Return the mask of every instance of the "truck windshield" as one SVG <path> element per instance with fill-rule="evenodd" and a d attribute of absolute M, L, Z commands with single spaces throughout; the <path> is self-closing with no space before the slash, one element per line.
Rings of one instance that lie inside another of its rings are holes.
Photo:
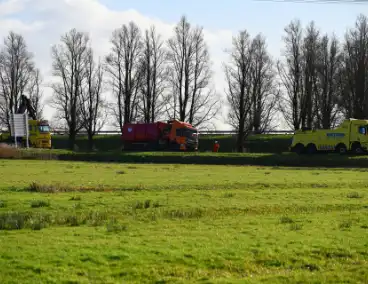
<path fill-rule="evenodd" d="M 50 127 L 47 125 L 41 125 L 43 126 L 39 126 L 39 129 L 40 133 L 49 133 L 50 131 Z"/>
<path fill-rule="evenodd" d="M 186 128 L 180 128 L 182 129 L 177 129 L 176 131 L 176 135 L 182 137 L 186 137 L 191 138 L 197 135 L 197 130 Z"/>

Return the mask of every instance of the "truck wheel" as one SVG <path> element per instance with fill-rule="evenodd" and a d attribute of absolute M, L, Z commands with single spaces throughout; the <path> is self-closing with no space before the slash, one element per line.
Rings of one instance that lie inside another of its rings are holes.
<path fill-rule="evenodd" d="M 343 144 L 339 144 L 338 146 L 337 144 L 336 151 L 336 152 L 342 155 L 346 154 L 347 153 L 347 149 L 345 145 Z"/>
<path fill-rule="evenodd" d="M 294 149 L 295 153 L 299 155 L 303 154 L 305 149 L 303 145 L 301 144 L 297 144 Z"/>
<path fill-rule="evenodd" d="M 307 154 L 315 154 L 317 152 L 317 148 L 316 148 L 315 144 L 308 144 L 307 147 Z"/>
<path fill-rule="evenodd" d="M 352 146 L 352 149 L 353 153 L 358 154 L 362 154 L 364 151 L 359 142 L 354 142 Z"/>

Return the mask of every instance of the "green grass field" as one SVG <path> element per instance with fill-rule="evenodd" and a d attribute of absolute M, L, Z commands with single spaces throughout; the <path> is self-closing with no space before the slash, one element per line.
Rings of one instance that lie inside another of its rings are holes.
<path fill-rule="evenodd" d="M 366 283 L 368 276 L 368 169 L 289 168 L 254 166 L 178 165 L 93 163 L 58 161 L 0 160 L 0 283 Z"/>

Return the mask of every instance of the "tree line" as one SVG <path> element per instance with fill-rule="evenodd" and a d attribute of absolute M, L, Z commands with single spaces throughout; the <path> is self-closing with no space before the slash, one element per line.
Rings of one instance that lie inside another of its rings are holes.
<path fill-rule="evenodd" d="M 154 26 L 143 31 L 133 22 L 123 25 L 111 33 L 109 53 L 98 59 L 94 53 L 88 33 L 73 29 L 61 36 L 59 43 L 51 48 L 53 77 L 57 80 L 49 84 L 53 91 L 51 99 L 46 102 L 43 98 L 40 73 L 22 35 L 12 32 L 5 38 L 0 53 L 0 126 L 9 128 L 9 118 L 18 110 L 21 94 L 29 98 L 38 118 L 42 119 L 43 108 L 46 103 L 56 110 L 56 118 L 68 129 L 70 149 L 74 147 L 76 136 L 82 129 L 88 133 L 89 144 L 92 150 L 94 135 L 110 120 L 121 129 L 126 122 L 152 122 L 163 119 L 176 119 L 188 122 L 197 127 L 209 126 L 217 116 L 222 106 L 221 93 L 215 92 L 209 50 L 205 40 L 202 26 L 192 26 L 184 15 L 177 24 L 169 40 L 164 40 Z M 229 111 L 227 122 L 238 132 L 237 149 L 242 151 L 245 138 L 251 131 L 259 133 L 277 126 L 276 115 L 280 113 L 293 130 L 304 128 L 332 128 L 343 118 L 367 119 L 368 106 L 368 26 L 367 17 L 359 14 L 353 27 L 347 32 L 341 41 L 335 35 L 323 34 L 312 21 L 304 28 L 299 20 L 293 20 L 284 30 L 284 50 L 280 59 L 274 59 L 269 53 L 265 37 L 260 33 L 253 37 L 244 29 L 233 37 L 232 44 L 227 51 L 229 60 L 222 64 L 226 83 L 225 93 Z M 112 100 L 106 100 L 106 93 L 112 94 Z"/>

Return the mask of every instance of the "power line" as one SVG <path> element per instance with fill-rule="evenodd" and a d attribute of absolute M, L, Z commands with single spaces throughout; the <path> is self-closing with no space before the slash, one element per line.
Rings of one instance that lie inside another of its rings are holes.
<path fill-rule="evenodd" d="M 268 2 L 287 3 L 293 3 L 312 4 L 346 4 L 361 5 L 368 4 L 368 0 L 254 0 L 252 1 L 259 2 Z"/>

